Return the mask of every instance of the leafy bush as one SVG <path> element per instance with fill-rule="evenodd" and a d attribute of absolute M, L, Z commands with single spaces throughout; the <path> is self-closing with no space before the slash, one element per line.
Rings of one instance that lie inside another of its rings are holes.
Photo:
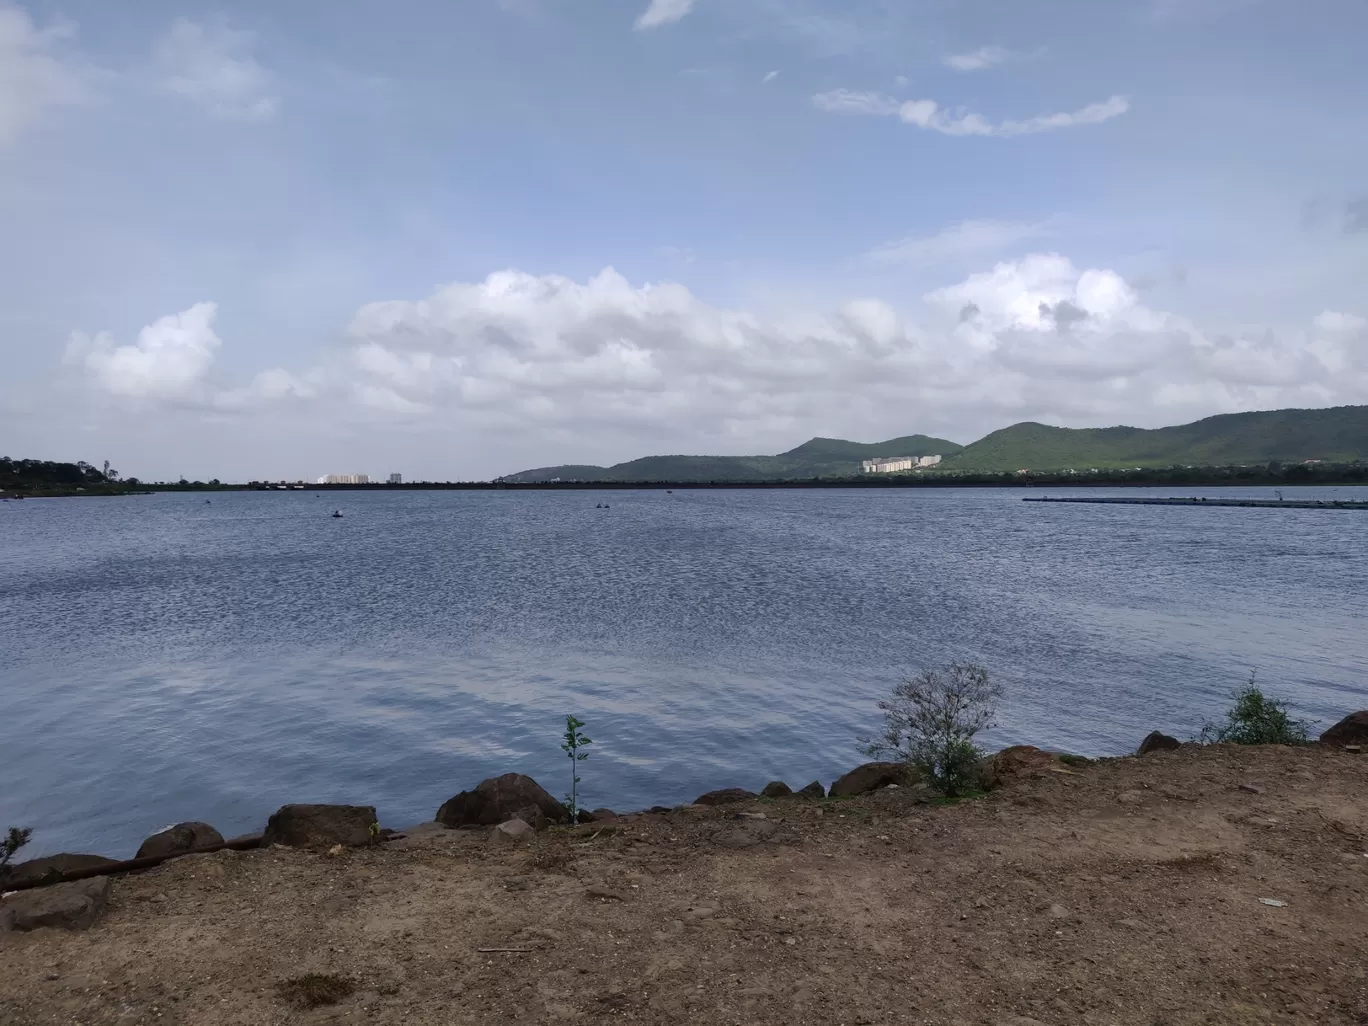
<path fill-rule="evenodd" d="M 1204 743 L 1230 743 L 1248 745 L 1302 745 L 1310 743 L 1310 726 L 1307 721 L 1293 719 L 1289 716 L 1284 702 L 1266 697 L 1255 684 L 1255 676 L 1251 675 L 1248 685 L 1231 693 L 1236 703 L 1227 711 L 1225 723 L 1207 723 L 1203 728 L 1199 739 Z"/>
<path fill-rule="evenodd" d="M 886 719 L 883 734 L 874 739 L 862 739 L 864 751 L 873 757 L 893 756 L 904 760 L 921 770 L 930 783 L 945 795 L 954 796 L 975 790 L 979 785 L 977 764 L 984 754 L 973 742 L 980 730 L 992 727 L 1002 688 L 991 682 L 985 668 L 971 664 L 953 663 L 946 667 L 928 670 L 895 686 L 890 697 L 878 703 Z"/>
<path fill-rule="evenodd" d="M 30 840 L 32 833 L 31 828 L 22 828 L 10 827 L 0 845 L 0 875 L 2 875 L 13 857 Z"/>

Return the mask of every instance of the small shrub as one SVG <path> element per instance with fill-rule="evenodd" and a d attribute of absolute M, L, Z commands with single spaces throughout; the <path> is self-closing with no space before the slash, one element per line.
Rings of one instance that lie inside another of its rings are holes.
<path fill-rule="evenodd" d="M 15 854 L 28 843 L 32 835 L 32 828 L 25 828 L 9 827 L 3 840 L 0 843 L 0 874 L 2 874 Z"/>
<path fill-rule="evenodd" d="M 579 729 L 586 725 L 572 715 L 566 717 L 566 728 L 561 747 L 571 761 L 571 789 L 566 798 L 565 805 L 570 815 L 571 824 L 578 822 L 579 811 L 578 796 L 578 784 L 580 780 L 578 773 L 578 763 L 587 759 L 589 753 L 582 750 L 585 746 L 593 743 L 591 739 L 581 733 Z"/>
<path fill-rule="evenodd" d="M 1092 760 L 1086 757 L 1074 754 L 1069 754 L 1065 753 L 1058 756 L 1060 762 L 1068 766 L 1081 768 L 1092 764 Z"/>
<path fill-rule="evenodd" d="M 311 973 L 280 982 L 277 986 L 277 991 L 284 1002 L 299 1009 L 310 1009 L 338 1003 L 356 991 L 356 983 L 349 978 L 330 974 Z"/>
<path fill-rule="evenodd" d="M 1293 719 L 1289 716 L 1284 702 L 1266 697 L 1255 683 L 1255 675 L 1251 675 L 1248 685 L 1232 693 L 1235 703 L 1227 713 L 1224 723 L 1207 723 L 1201 731 L 1200 740 L 1204 743 L 1230 743 L 1246 745 L 1304 745 L 1310 743 L 1310 724 L 1306 721 Z"/>
<path fill-rule="evenodd" d="M 928 670 L 895 686 L 890 697 L 878 703 L 886 718 L 883 734 L 874 739 L 862 739 L 864 752 L 874 757 L 895 756 L 915 765 L 942 794 L 953 797 L 976 791 L 980 785 L 977 764 L 984 754 L 974 743 L 975 735 L 992 725 L 1002 688 L 991 682 L 985 668 L 971 664 L 953 663 L 947 667 Z"/>

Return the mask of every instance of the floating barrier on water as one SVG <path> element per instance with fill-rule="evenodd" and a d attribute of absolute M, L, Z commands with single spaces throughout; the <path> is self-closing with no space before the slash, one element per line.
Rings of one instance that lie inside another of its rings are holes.
<path fill-rule="evenodd" d="M 1041 497 L 1024 497 L 1025 502 L 1156 505 L 1202 507 L 1237 507 L 1303 509 L 1336 509 L 1368 511 L 1368 501 L 1356 500 L 1299 500 L 1172 497 Z"/>

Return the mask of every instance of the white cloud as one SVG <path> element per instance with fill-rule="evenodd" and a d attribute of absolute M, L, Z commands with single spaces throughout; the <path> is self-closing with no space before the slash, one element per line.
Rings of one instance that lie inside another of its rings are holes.
<path fill-rule="evenodd" d="M 931 236 L 906 238 L 881 245 L 865 256 L 876 263 L 918 266 L 931 266 L 1000 251 L 1039 234 L 1041 225 L 986 219 L 975 219 L 962 222 Z"/>
<path fill-rule="evenodd" d="M 1102 123 L 1129 111 L 1129 102 L 1124 96 L 1115 95 L 1104 101 L 1088 105 L 1072 113 L 1060 113 L 1038 116 L 1022 121 L 1004 121 L 998 126 L 996 134 L 1011 136 L 1029 134 L 1072 126 Z"/>
<path fill-rule="evenodd" d="M 814 95 L 813 102 L 818 109 L 829 112 L 847 114 L 893 115 L 898 112 L 900 104 L 896 99 L 879 93 L 844 89 L 836 89 Z"/>
<path fill-rule="evenodd" d="M 942 60 L 945 65 L 959 71 L 968 71 L 981 70 L 1000 64 L 1008 58 L 1008 51 L 999 46 L 986 46 L 970 53 L 957 55 L 946 55 Z"/>
<path fill-rule="evenodd" d="M 88 95 L 82 72 L 58 54 L 59 43 L 74 34 L 74 27 L 68 23 L 56 23 L 40 31 L 22 8 L 11 6 L 0 0 L 0 147 L 10 143 L 50 107 L 81 102 Z"/>
<path fill-rule="evenodd" d="M 301 376 L 268 369 L 240 389 L 217 389 L 208 376 L 219 341 L 212 329 L 214 304 L 201 304 L 145 327 L 135 345 L 115 347 L 106 336 L 73 339 L 72 353 L 98 388 L 119 396 L 197 405 L 218 415 L 251 409 L 254 424 L 284 404 L 310 403 L 309 423 L 400 420 L 408 429 L 526 438 L 531 452 L 547 439 L 574 440 L 579 459 L 594 460 L 630 436 L 635 454 L 721 445 L 761 452 L 820 430 L 864 438 L 917 429 L 958 435 L 1026 419 L 1076 425 L 1177 423 L 1218 412 L 1368 402 L 1368 322 L 1358 315 L 1326 311 L 1301 331 L 1275 333 L 1262 329 L 1228 335 L 1204 331 L 1183 316 L 1148 307 L 1118 273 L 1104 268 L 1081 269 L 1059 254 L 1035 253 L 930 292 L 905 311 L 874 297 L 856 297 L 829 312 L 790 310 L 776 317 L 710 305 L 679 284 L 633 285 L 611 268 L 583 281 L 503 270 L 479 282 L 446 284 L 424 299 L 379 301 L 359 308 L 347 331 L 347 346 Z"/>
<path fill-rule="evenodd" d="M 1008 120 L 995 124 L 977 113 L 942 108 L 935 100 L 923 99 L 902 102 L 881 93 L 838 89 L 814 95 L 813 102 L 819 109 L 834 113 L 897 116 L 906 124 L 952 136 L 988 136 L 1013 137 L 1080 125 L 1100 123 L 1125 113 L 1129 108 L 1128 99 L 1118 95 L 1075 111 L 1042 115 L 1023 120 Z"/>
<path fill-rule="evenodd" d="M 166 316 L 144 327 L 133 345 L 115 346 L 107 331 L 91 337 L 79 332 L 73 334 L 67 347 L 67 361 L 84 367 L 100 388 L 112 394 L 129 397 L 180 400 L 193 399 L 200 393 L 221 341 L 212 329 L 218 306 L 212 302 L 201 302 L 180 313 Z"/>
<path fill-rule="evenodd" d="M 220 25 L 204 25 L 182 17 L 177 19 L 156 46 L 155 57 L 164 87 L 200 105 L 216 116 L 247 120 L 265 120 L 273 116 L 278 108 L 278 98 L 271 92 L 272 77 L 247 50 L 252 38 L 250 33 L 234 31 Z"/>
<path fill-rule="evenodd" d="M 1368 326 L 1368 320 L 1360 316 L 1327 310 L 1316 317 L 1315 324 L 1318 329 L 1327 332 L 1351 332 L 1360 331 Z"/>
<path fill-rule="evenodd" d="M 771 70 L 762 77 L 761 84 L 767 84 L 775 79 L 779 76 L 779 71 L 775 70 Z"/>
<path fill-rule="evenodd" d="M 213 302 L 200 302 L 181 312 L 164 316 L 142 328 L 134 344 L 117 346 L 108 331 L 91 336 L 81 331 L 71 333 L 63 361 L 84 371 L 90 382 L 100 391 L 120 398 L 233 411 L 267 402 L 312 398 L 327 386 L 327 372 L 320 367 L 301 379 L 278 367 L 258 372 L 245 387 L 222 388 L 210 381 L 210 373 L 222 343 L 213 326 L 219 307 Z"/>
<path fill-rule="evenodd" d="M 910 83 L 908 77 L 904 75 L 899 75 L 895 77 L 894 82 L 895 86 L 899 88 L 904 88 Z"/>
<path fill-rule="evenodd" d="M 692 11 L 695 0 L 652 0 L 646 10 L 637 19 L 634 26 L 638 29 L 648 29 L 679 21 Z"/>

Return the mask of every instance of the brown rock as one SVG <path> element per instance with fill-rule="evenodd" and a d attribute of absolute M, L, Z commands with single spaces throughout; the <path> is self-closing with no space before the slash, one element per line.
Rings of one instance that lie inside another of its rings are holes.
<path fill-rule="evenodd" d="M 986 787 L 992 788 L 1001 786 L 1014 779 L 1036 777 L 1048 772 L 1059 772 L 1066 769 L 1056 755 L 1027 744 L 1007 748 L 981 761 L 979 765 L 982 783 Z"/>
<path fill-rule="evenodd" d="M 1136 756 L 1142 756 L 1156 751 L 1173 750 L 1181 747 L 1181 742 L 1170 736 L 1156 730 L 1152 732 L 1143 739 L 1136 751 Z"/>
<path fill-rule="evenodd" d="M 97 855 L 63 853 L 26 861 L 7 867 L 7 871 L 0 871 L 4 886 L 0 889 L 34 886 L 46 881 L 55 881 L 67 872 L 89 869 L 112 864 L 118 861 Z"/>
<path fill-rule="evenodd" d="M 712 838 L 716 843 L 725 847 L 738 848 L 750 847 L 768 839 L 776 833 L 778 828 L 775 823 L 765 820 L 745 820 L 735 826 L 722 830 Z"/>
<path fill-rule="evenodd" d="M 774 781 L 767 784 L 762 790 L 761 795 L 768 798 L 777 798 L 789 796 L 793 794 L 792 789 L 785 783 L 781 781 Z"/>
<path fill-rule="evenodd" d="M 181 854 L 196 849 L 224 844 L 223 836 L 214 828 L 208 824 L 200 822 L 187 822 L 178 824 L 149 837 L 142 843 L 136 854 L 136 858 Z"/>
<path fill-rule="evenodd" d="M 890 784 L 909 785 L 918 782 L 921 776 L 919 770 L 904 762 L 870 762 L 862 765 L 848 772 L 833 783 L 828 793 L 829 797 L 847 797 L 862 794 L 885 787 Z"/>
<path fill-rule="evenodd" d="M 501 824 L 511 818 L 521 810 L 531 806 L 538 807 L 549 822 L 558 823 L 568 822 L 569 814 L 565 807 L 528 776 L 514 772 L 483 780 L 474 790 L 462 792 L 451 798 L 440 807 L 435 817 L 437 821 L 448 827 Z"/>
<path fill-rule="evenodd" d="M 1368 742 L 1368 709 L 1352 713 L 1324 732 L 1319 739 L 1321 743 L 1340 746 L 1361 745 Z"/>
<path fill-rule="evenodd" d="M 29 931 L 46 927 L 74 930 L 89 929 L 107 904 L 111 885 L 108 877 L 95 877 L 89 879 L 43 887 L 18 893 L 0 902 L 0 931 Z"/>
<path fill-rule="evenodd" d="M 727 788 L 708 792 L 698 797 L 693 804 L 712 806 L 750 800 L 758 797 L 755 793 L 739 788 Z"/>
<path fill-rule="evenodd" d="M 297 847 L 313 847 L 328 848 L 335 844 L 362 846 L 372 842 L 371 827 L 377 821 L 374 806 L 359 806 L 312 804 L 290 804 L 282 807 L 269 818 L 262 840 L 263 847 L 275 844 Z"/>
<path fill-rule="evenodd" d="M 536 831 L 544 830 L 548 824 L 548 819 L 538 806 L 531 805 L 517 811 L 509 818 L 520 820 L 526 823 Z"/>
<path fill-rule="evenodd" d="M 826 797 L 826 792 L 824 787 L 820 782 L 815 780 L 795 793 L 798 797 L 813 798 L 822 798 Z"/>
<path fill-rule="evenodd" d="M 591 811 L 580 810 L 579 815 L 579 819 L 581 823 L 597 823 L 617 821 L 620 817 L 615 811 L 609 808 L 604 807 L 595 809 Z"/>
<path fill-rule="evenodd" d="M 495 826 L 490 833 L 490 843 L 498 845 L 514 844 L 520 842 L 530 840 L 536 833 L 535 829 L 523 819 L 514 818 Z"/>

